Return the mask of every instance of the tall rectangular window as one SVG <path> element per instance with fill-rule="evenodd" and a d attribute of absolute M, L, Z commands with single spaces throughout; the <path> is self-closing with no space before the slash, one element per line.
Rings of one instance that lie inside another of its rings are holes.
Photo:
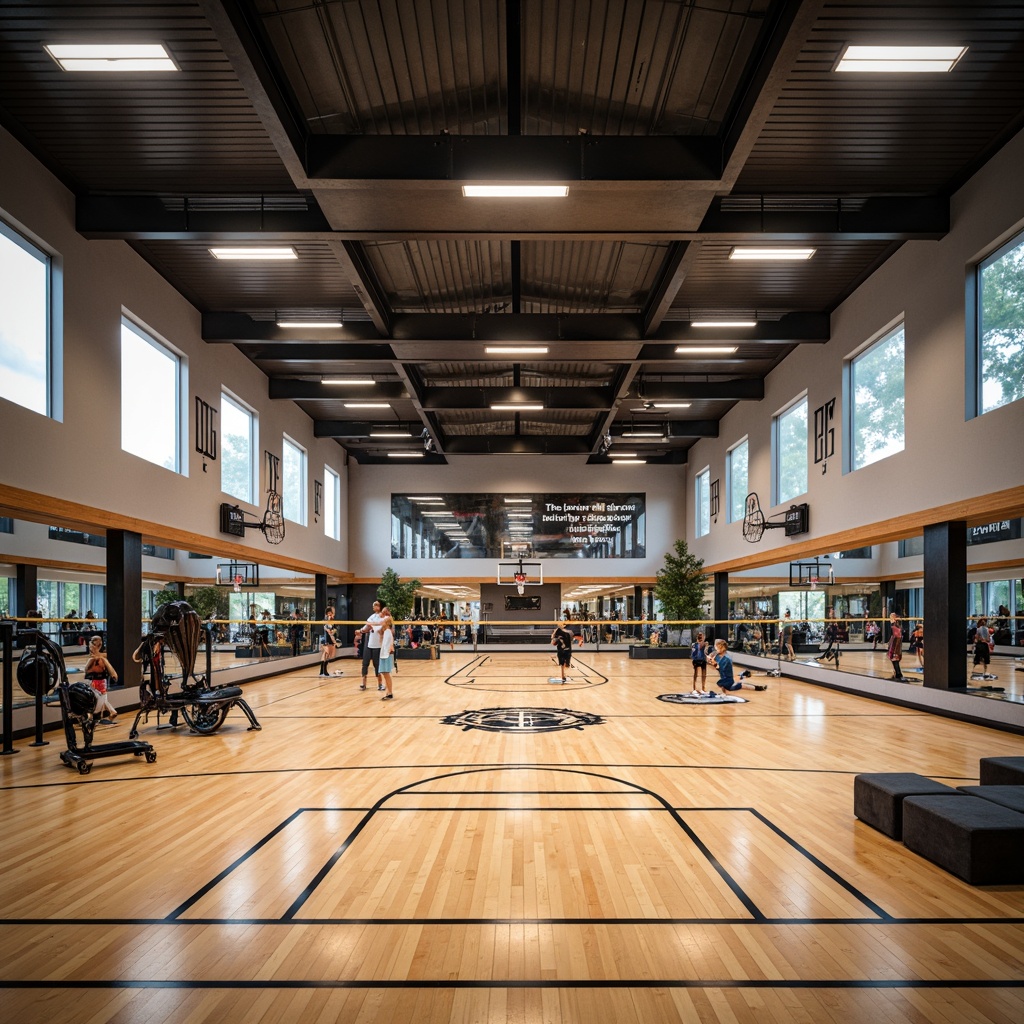
<path fill-rule="evenodd" d="M 745 499 L 748 492 L 748 441 L 746 437 L 727 452 L 727 476 L 729 511 L 729 523 L 743 520 L 745 512 Z"/>
<path fill-rule="evenodd" d="M 282 478 L 282 507 L 285 518 L 301 525 L 305 526 L 307 522 L 307 456 L 304 449 L 285 435 L 283 441 Z"/>
<path fill-rule="evenodd" d="M 227 494 L 247 503 L 254 504 L 255 453 L 257 448 L 256 433 L 256 417 L 254 411 L 236 400 L 226 392 L 222 391 L 221 398 L 221 489 Z"/>
<path fill-rule="evenodd" d="M 773 423 L 775 486 L 775 496 L 773 504 L 782 504 L 806 492 L 808 488 L 808 403 L 805 395 L 775 417 Z"/>
<path fill-rule="evenodd" d="M 121 442 L 123 450 L 175 472 L 180 470 L 181 435 L 180 430 L 181 358 L 126 318 L 121 320 Z"/>
<path fill-rule="evenodd" d="M 0 376 L 0 396 L 42 415 L 51 415 L 51 356 L 50 305 L 51 259 L 0 220 L 0 351 L 0 363 L 5 368 Z"/>
<path fill-rule="evenodd" d="M 340 475 L 325 465 L 324 508 L 324 523 L 326 536 L 332 539 L 339 540 L 341 527 L 340 516 Z"/>
<path fill-rule="evenodd" d="M 706 468 L 695 477 L 695 532 L 697 537 L 706 536 L 710 531 L 710 468 Z"/>
<path fill-rule="evenodd" d="M 901 325 L 848 362 L 851 454 L 851 468 L 856 470 L 904 450 L 905 358 L 905 328 Z"/>
<path fill-rule="evenodd" d="M 1019 235 L 981 264 L 978 269 L 978 330 L 979 408 L 983 414 L 1024 397 L 1024 236 Z"/>

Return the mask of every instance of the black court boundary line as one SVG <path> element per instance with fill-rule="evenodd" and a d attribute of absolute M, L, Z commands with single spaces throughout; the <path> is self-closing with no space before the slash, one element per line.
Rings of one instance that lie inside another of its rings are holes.
<path fill-rule="evenodd" d="M 613 791 L 618 794 L 631 792 L 648 797 L 668 813 L 755 921 L 764 922 L 769 920 L 684 819 L 680 813 L 707 812 L 741 812 L 750 814 L 777 835 L 802 857 L 833 881 L 876 916 L 872 920 L 891 921 L 891 915 L 752 807 L 675 808 L 655 792 L 637 784 L 598 773 L 563 767 L 556 770 L 566 774 L 580 774 L 630 788 Z M 617 811 L 657 812 L 659 807 L 596 807 L 592 808 L 476 806 L 456 808 L 449 806 L 383 807 L 387 801 L 406 795 L 482 795 L 478 790 L 419 790 L 419 786 L 444 779 L 495 771 L 490 767 L 459 770 L 408 784 L 383 796 L 369 809 L 283 914 L 283 920 L 295 920 L 302 907 L 377 813 L 387 812 L 400 814 L 451 811 L 486 813 L 521 811 L 588 813 L 605 813 Z M 269 842 L 301 814 L 331 810 L 326 808 L 299 808 L 168 915 L 168 921 L 177 919 Z M 580 791 L 556 791 L 544 791 L 553 795 L 581 795 Z M 600 790 L 581 791 L 584 796 L 606 795 Z M 620 918 L 600 918 L 605 923 L 620 923 Z M 829 918 L 825 920 L 843 923 L 846 918 Z M 524 790 L 521 795 L 531 795 L 537 792 Z M 533 768 L 524 767 L 514 770 L 529 771 Z M 518 791 L 501 791 L 510 795 Z"/>
<path fill-rule="evenodd" d="M 352 989 L 371 990 L 447 990 L 600 989 L 604 990 L 665 988 L 673 989 L 818 990 L 893 990 L 1024 989 L 1024 979 L 883 979 L 846 979 L 842 980 L 812 979 L 775 980 L 729 979 L 640 979 L 517 979 L 499 980 L 434 979 L 326 980 L 322 979 L 248 980 L 83 980 L 59 982 L 38 980 L 0 980 L 0 989 L 57 990 L 121 989 L 194 990 L 256 990 Z"/>
<path fill-rule="evenodd" d="M 73 785 L 130 784 L 183 779 L 209 779 L 226 777 L 349 771 L 392 771 L 455 769 L 466 767 L 449 763 L 410 764 L 358 765 L 345 764 L 263 769 L 241 769 L 229 771 L 93 778 L 68 774 L 55 781 L 0 787 L 0 793 L 25 791 Z M 865 769 L 698 764 L 682 763 L 583 762 L 573 766 L 572 770 L 588 768 L 671 771 L 676 770 L 704 770 L 852 776 L 863 773 Z M 540 762 L 522 763 L 485 762 L 469 766 L 476 770 L 526 769 L 547 770 L 566 770 L 565 763 Z M 964 782 L 976 781 L 978 776 L 951 776 L 920 770 L 930 778 Z M 435 715 L 415 716 L 387 715 L 389 719 L 395 718 L 440 720 Z M 655 717 L 659 716 L 610 716 L 606 722 L 612 718 Z"/>

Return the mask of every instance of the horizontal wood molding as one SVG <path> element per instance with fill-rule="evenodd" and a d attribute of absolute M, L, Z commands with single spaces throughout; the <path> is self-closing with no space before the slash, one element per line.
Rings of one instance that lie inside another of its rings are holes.
<path fill-rule="evenodd" d="M 213 538 L 167 525 L 155 523 L 55 497 L 0 484 L 0 514 L 18 519 L 95 533 L 104 533 L 108 530 L 117 529 L 139 533 L 145 542 L 203 554 L 209 554 L 312 575 L 323 573 L 337 582 L 350 582 L 353 576 L 349 572 L 282 555 L 272 547 L 259 548 L 219 537 Z M 89 571 L 97 571 L 94 565 Z"/>

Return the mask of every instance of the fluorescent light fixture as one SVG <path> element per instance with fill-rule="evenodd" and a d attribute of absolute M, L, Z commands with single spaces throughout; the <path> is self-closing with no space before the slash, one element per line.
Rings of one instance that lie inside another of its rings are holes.
<path fill-rule="evenodd" d="M 424 452 L 388 452 L 386 457 L 393 458 L 420 458 L 424 457 Z"/>
<path fill-rule="evenodd" d="M 411 438 L 413 435 L 409 432 L 401 432 L 371 431 L 369 436 L 372 438 Z"/>
<path fill-rule="evenodd" d="M 415 496 L 410 498 L 411 501 L 420 502 L 429 502 L 431 503 L 442 502 L 446 500 L 439 496 Z"/>
<path fill-rule="evenodd" d="M 227 247 L 210 248 L 210 253 L 216 258 L 222 260 L 293 260 L 298 258 L 294 248 L 290 247 Z"/>
<path fill-rule="evenodd" d="M 386 409 L 390 408 L 390 403 L 356 402 L 345 402 L 343 406 L 347 409 Z"/>
<path fill-rule="evenodd" d="M 490 405 L 491 410 L 500 411 L 537 411 L 545 409 L 543 403 L 496 403 Z"/>
<path fill-rule="evenodd" d="M 498 198 L 543 198 L 566 197 L 568 193 L 568 186 L 564 185 L 542 184 L 520 184 L 466 185 L 462 186 L 463 197 Z"/>
<path fill-rule="evenodd" d="M 550 349 L 546 346 L 488 346 L 484 348 L 486 354 L 495 355 L 540 355 L 547 354 Z"/>
<path fill-rule="evenodd" d="M 126 72 L 175 71 L 179 70 L 162 44 L 45 44 L 44 48 L 64 71 L 109 72 Z"/>
<path fill-rule="evenodd" d="M 275 326 L 285 329 L 324 329 L 339 328 L 343 327 L 343 321 L 277 321 Z"/>
<path fill-rule="evenodd" d="M 533 520 L 533 512 L 517 511 L 508 511 L 506 514 L 508 518 L 524 518 Z"/>
<path fill-rule="evenodd" d="M 718 321 L 691 321 L 690 326 L 694 328 L 753 328 L 757 326 L 757 321 L 753 320 L 722 320 Z"/>
<path fill-rule="evenodd" d="M 519 503 L 528 503 L 532 504 L 533 499 L 529 498 L 517 498 L 507 497 L 503 499 L 506 504 Z"/>
<path fill-rule="evenodd" d="M 766 247 L 734 247 L 730 253 L 729 260 L 780 261 L 797 261 L 810 259 L 816 251 L 814 247 L 796 248 Z"/>
<path fill-rule="evenodd" d="M 653 402 L 653 408 L 657 410 L 662 409 L 683 409 L 690 408 L 692 403 L 688 402 Z"/>
<path fill-rule="evenodd" d="M 634 452 L 613 452 L 615 451 L 609 453 L 609 457 L 614 458 L 634 458 L 638 457 L 638 453 Z"/>
<path fill-rule="evenodd" d="M 967 51 L 967 46 L 868 46 L 848 45 L 834 69 L 837 72 L 883 72 L 888 73 L 911 72 L 949 72 Z"/>
<path fill-rule="evenodd" d="M 623 465 L 627 466 L 636 465 L 644 465 L 648 461 L 645 459 L 619 459 L 615 460 L 613 459 L 611 463 L 613 465 Z"/>
<path fill-rule="evenodd" d="M 321 383 L 329 385 L 339 385 L 370 386 L 375 385 L 376 381 L 369 378 L 350 378 L 335 376 L 321 376 Z"/>
<path fill-rule="evenodd" d="M 666 440 L 664 431 L 630 430 L 632 431 L 624 431 L 620 436 L 624 438 L 654 438 L 660 440 Z"/>
<path fill-rule="evenodd" d="M 675 353 L 681 355 L 727 355 L 734 354 L 737 350 L 738 346 L 691 346 L 684 345 L 676 347 Z"/>

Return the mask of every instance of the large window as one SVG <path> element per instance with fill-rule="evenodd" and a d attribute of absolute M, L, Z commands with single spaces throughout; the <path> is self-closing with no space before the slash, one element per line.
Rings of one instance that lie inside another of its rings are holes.
<path fill-rule="evenodd" d="M 904 329 L 902 324 L 848 362 L 851 454 L 851 468 L 856 470 L 904 450 L 905 358 L 905 342 Z"/>
<path fill-rule="evenodd" d="M 324 526 L 326 536 L 336 540 L 340 539 L 340 475 L 325 464 L 324 509 Z"/>
<path fill-rule="evenodd" d="M 254 481 L 256 442 L 256 413 L 222 390 L 221 402 L 221 487 L 223 492 L 254 505 Z"/>
<path fill-rule="evenodd" d="M 43 415 L 51 415 L 50 369 L 51 365 L 50 324 L 50 291 L 51 265 L 49 257 L 0 221 L 0 364 L 4 365 L 0 378 L 0 396 Z"/>
<path fill-rule="evenodd" d="M 743 520 L 745 512 L 745 499 L 748 492 L 748 440 L 745 438 L 727 452 L 727 476 L 729 511 L 729 523 Z"/>
<path fill-rule="evenodd" d="M 979 409 L 985 413 L 1024 397 L 1024 236 L 1018 236 L 981 264 L 978 269 L 978 327 Z"/>
<path fill-rule="evenodd" d="M 805 395 L 774 418 L 773 427 L 775 483 L 775 495 L 773 504 L 782 504 L 806 492 L 808 487 L 808 407 Z"/>
<path fill-rule="evenodd" d="M 178 473 L 180 466 L 180 427 L 181 361 L 178 355 L 127 319 L 121 319 L 121 449 Z"/>
<path fill-rule="evenodd" d="M 695 477 L 695 532 L 697 537 L 706 536 L 710 531 L 710 468 L 706 468 Z"/>
<path fill-rule="evenodd" d="M 282 480 L 282 505 L 285 518 L 301 525 L 305 526 L 307 521 L 307 456 L 304 449 L 285 435 L 283 441 Z"/>

